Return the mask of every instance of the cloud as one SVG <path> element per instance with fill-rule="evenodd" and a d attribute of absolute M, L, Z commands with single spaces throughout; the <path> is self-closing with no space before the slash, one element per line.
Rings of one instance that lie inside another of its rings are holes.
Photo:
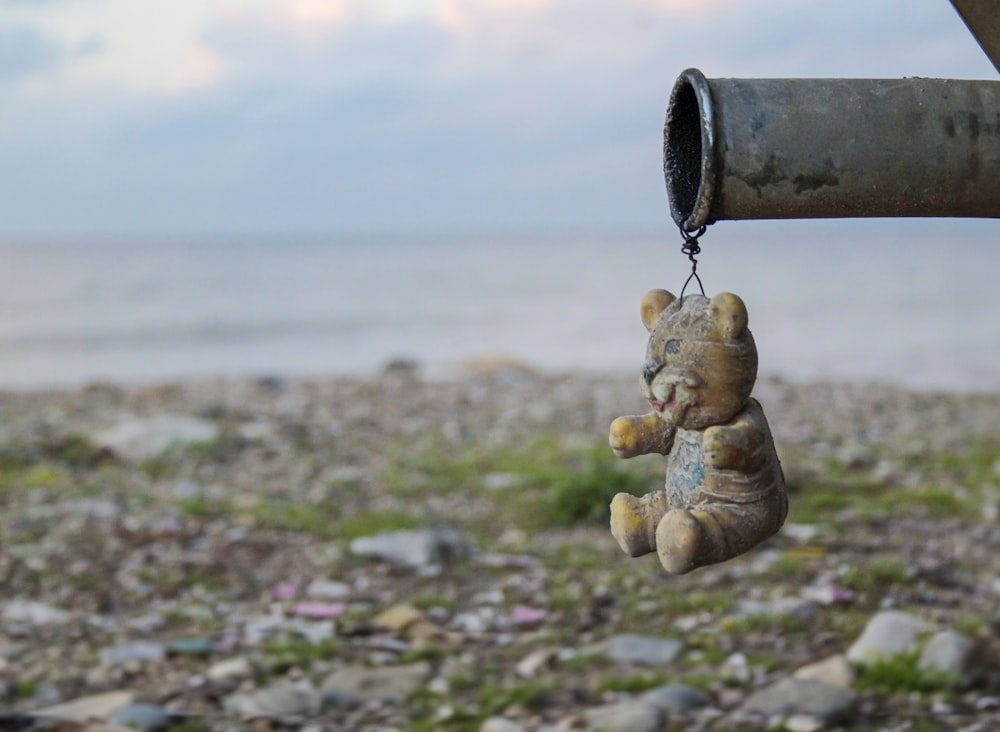
<path fill-rule="evenodd" d="M 202 0 L 172 0 L 169 17 L 130 11 L 135 0 L 89 0 L 108 10 L 105 16 L 55 14 L 61 22 L 24 29 L 16 44 L 0 39 L 0 68 L 16 69 L 17 78 L 48 75 L 57 80 L 46 95 L 7 94 L 0 97 L 0 189 L 0 221 L 5 227 L 91 229 L 359 228 L 656 225 L 668 221 L 660 163 L 661 127 L 669 89 L 682 68 L 698 65 L 710 76 L 968 76 L 991 67 L 953 11 L 935 0 L 832 4 L 821 0 L 716 0 L 699 4 L 682 0 L 377 0 L 265 0 L 207 3 Z M 101 26 L 105 35 L 101 52 L 84 59 L 71 56 Z"/>
<path fill-rule="evenodd" d="M 64 49 L 48 40 L 42 35 L 31 28 L 0 28 L 0 79 L 18 79 L 32 74 L 49 71 L 58 67 L 66 54 Z"/>

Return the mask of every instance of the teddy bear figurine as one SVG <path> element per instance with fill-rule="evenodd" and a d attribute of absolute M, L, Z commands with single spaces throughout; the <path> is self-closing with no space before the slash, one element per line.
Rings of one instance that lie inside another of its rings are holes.
<path fill-rule="evenodd" d="M 611 532 L 625 553 L 634 557 L 656 551 L 663 567 L 670 573 L 680 574 L 741 555 L 778 531 L 787 515 L 787 497 L 783 474 L 764 413 L 758 402 L 750 396 L 757 375 L 757 353 L 743 300 L 732 293 L 721 293 L 710 299 L 701 294 L 678 298 L 664 290 L 652 290 L 642 299 L 641 318 L 650 335 L 640 381 L 641 392 L 653 408 L 647 415 L 618 417 L 611 425 L 609 441 L 619 459 L 657 452 L 667 456 L 665 488 L 639 497 L 620 492 L 611 502 Z"/>

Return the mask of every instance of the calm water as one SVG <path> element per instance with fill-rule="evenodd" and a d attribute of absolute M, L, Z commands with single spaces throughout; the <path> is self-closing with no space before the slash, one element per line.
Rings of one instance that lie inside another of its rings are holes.
<path fill-rule="evenodd" d="M 262 238 L 158 241 L 0 242 L 0 388 L 76 384 L 98 379 L 143 381 L 227 374 L 274 375 L 366 374 L 399 357 L 416 359 L 438 374 L 469 357 L 507 356 L 547 370 L 636 371 L 642 359 L 645 340 L 636 310 L 643 292 L 655 286 L 678 291 L 688 273 L 676 233 L 664 236 L 548 236 Z M 1000 388 L 1000 222 L 727 222 L 714 226 L 704 238 L 700 268 L 708 293 L 731 289 L 745 299 L 760 353 L 761 372 L 801 380 L 825 377 L 887 381 L 957 391 Z"/>

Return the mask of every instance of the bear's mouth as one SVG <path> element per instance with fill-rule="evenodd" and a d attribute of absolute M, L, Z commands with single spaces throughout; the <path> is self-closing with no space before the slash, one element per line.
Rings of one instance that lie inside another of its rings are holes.
<path fill-rule="evenodd" d="M 662 413 L 675 405 L 676 391 L 675 387 L 671 386 L 669 393 L 666 400 L 660 400 L 654 399 L 650 400 L 651 406 L 658 412 Z"/>

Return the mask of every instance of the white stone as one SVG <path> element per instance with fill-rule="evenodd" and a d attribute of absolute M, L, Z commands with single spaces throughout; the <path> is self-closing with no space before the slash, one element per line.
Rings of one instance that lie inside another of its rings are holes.
<path fill-rule="evenodd" d="M 96 446 L 109 449 L 126 460 L 139 461 L 154 457 L 162 453 L 171 446 L 202 442 L 209 442 L 218 438 L 219 428 L 209 421 L 188 416 L 167 414 L 144 419 L 131 419 L 123 421 L 107 429 L 98 432 L 91 437 Z"/>
<path fill-rule="evenodd" d="M 659 732 L 662 727 L 664 715 L 662 711 L 654 705 L 641 701 L 629 700 L 590 709 L 584 712 L 584 717 L 588 725 L 588 729 L 594 732 Z"/>
<path fill-rule="evenodd" d="M 24 623 L 36 626 L 67 623 L 73 615 L 65 611 L 43 603 L 17 599 L 5 604 L 1 618 L 8 623 Z"/>
<path fill-rule="evenodd" d="M 480 732 L 525 732 L 525 726 L 514 721 L 501 717 L 493 717 L 484 721 L 480 728 Z"/>
<path fill-rule="evenodd" d="M 818 732 L 823 729 L 826 725 L 823 720 L 811 715 L 803 714 L 796 714 L 787 718 L 783 723 L 783 728 L 789 732 Z"/>
<path fill-rule="evenodd" d="M 78 722 L 85 722 L 89 720 L 106 718 L 116 711 L 132 704 L 135 698 L 135 692 L 122 690 L 84 697 L 31 711 L 33 715 L 39 717 L 50 717 L 62 720 Z"/>
<path fill-rule="evenodd" d="M 847 660 L 842 654 L 836 654 L 820 661 L 801 667 L 793 673 L 795 679 L 820 681 L 844 689 L 850 689 L 853 684 L 855 677 L 854 672 Z"/>
<path fill-rule="evenodd" d="M 953 630 L 945 630 L 934 635 L 923 648 L 919 662 L 919 667 L 923 670 L 942 674 L 957 680 L 965 672 L 968 660 L 972 651 L 972 645 L 966 637 Z"/>
<path fill-rule="evenodd" d="M 217 662 L 208 669 L 206 674 L 208 678 L 217 681 L 246 678 L 253 674 L 253 666 L 247 658 L 243 657 L 236 657 Z"/>
<path fill-rule="evenodd" d="M 890 659 L 901 654 L 912 653 L 919 649 L 921 636 L 933 630 L 933 626 L 923 619 L 898 611 L 883 611 L 874 616 L 869 622 L 859 639 L 848 649 L 847 660 L 852 663 L 860 665 L 871 665 L 877 662 Z"/>

